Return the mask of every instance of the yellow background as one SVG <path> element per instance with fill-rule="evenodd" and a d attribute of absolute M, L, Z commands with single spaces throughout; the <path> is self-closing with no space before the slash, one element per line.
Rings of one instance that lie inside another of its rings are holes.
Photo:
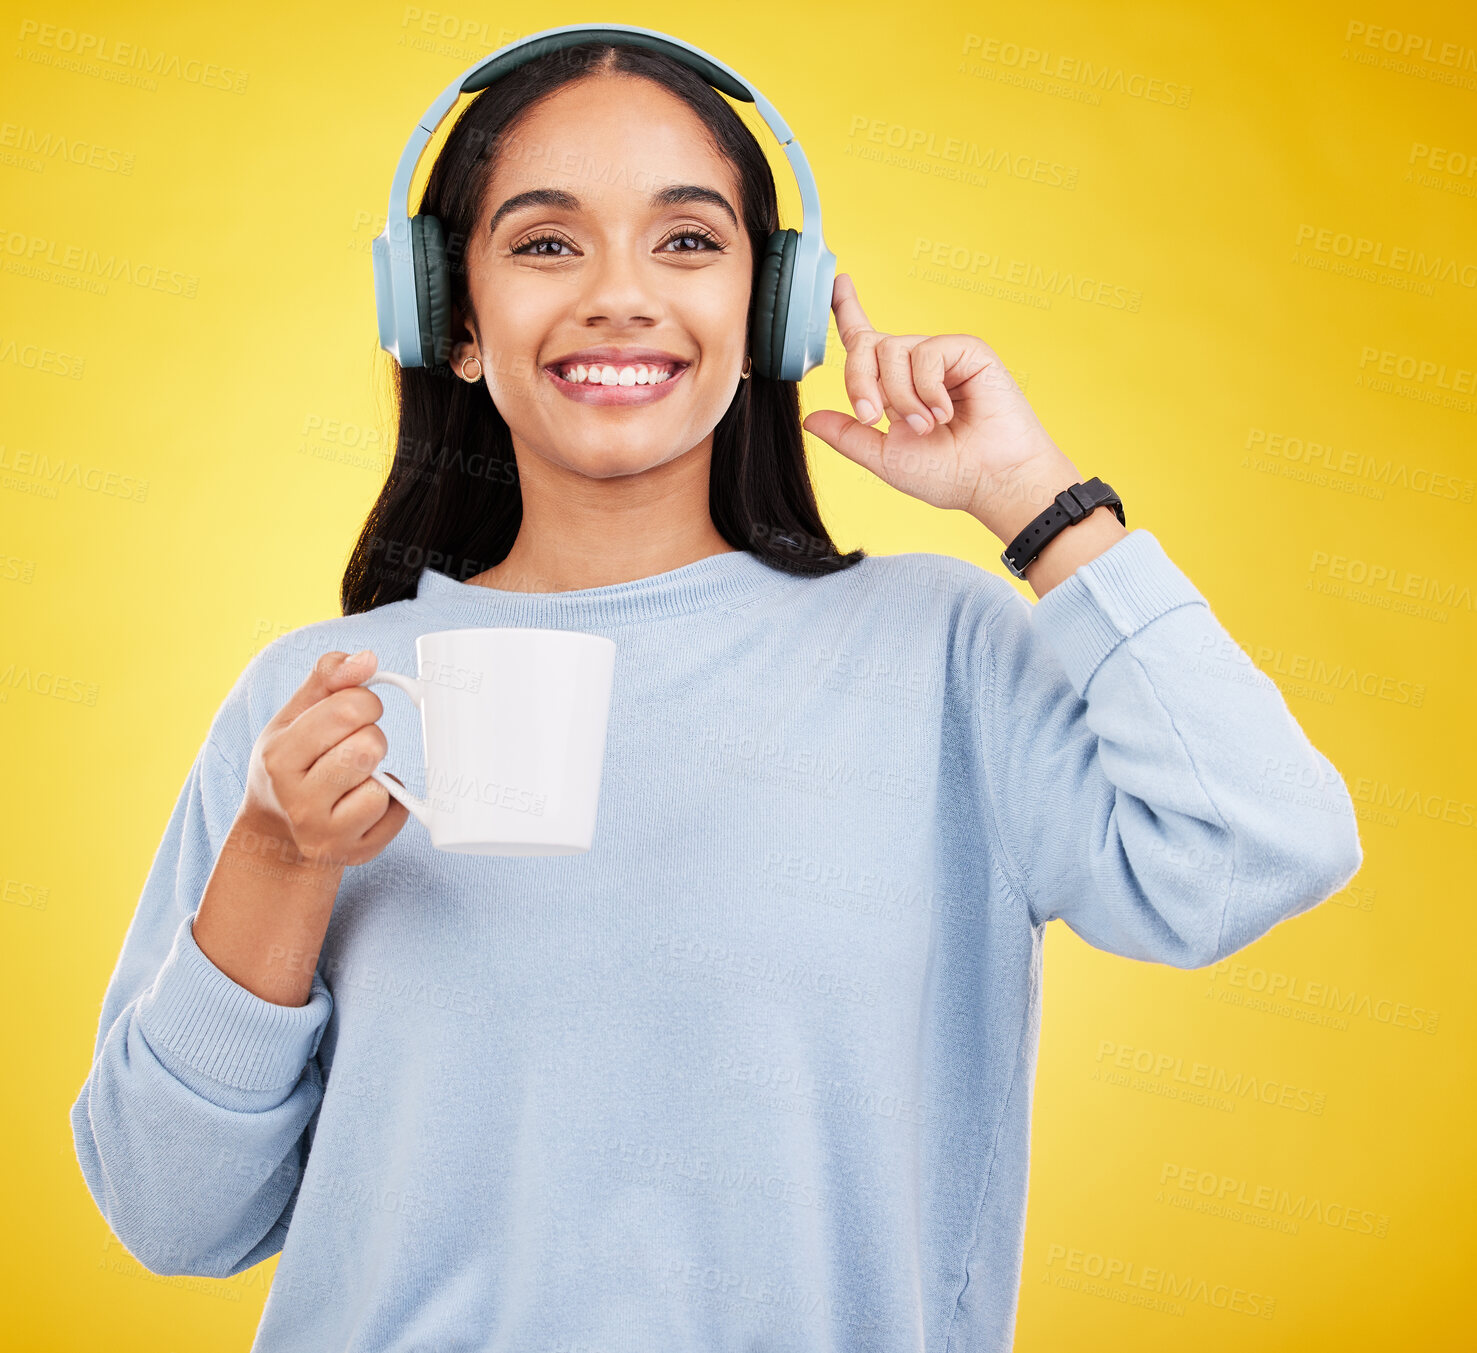
<path fill-rule="evenodd" d="M 388 358 L 377 349 L 369 259 L 395 160 L 414 120 L 447 81 L 491 49 L 544 26 L 599 19 L 658 27 L 712 51 L 754 81 L 797 130 L 819 180 L 829 242 L 880 330 L 979 333 L 1003 355 L 1061 448 L 1124 495 L 1129 526 L 1150 528 L 1265 672 L 1359 800 L 1366 864 L 1351 888 L 1212 971 L 1186 972 L 1099 954 L 1058 924 L 1049 933 L 1019 1349 L 1455 1348 L 1470 1332 L 1473 1073 L 1472 720 L 1475 401 L 1427 403 L 1437 378 L 1371 385 L 1367 350 L 1447 364 L 1447 383 L 1475 367 L 1476 181 L 1435 150 L 1477 155 L 1477 69 L 1442 84 L 1441 43 L 1477 48 L 1471 6 L 1215 5 L 783 5 L 765 2 L 658 14 L 634 6 L 438 11 L 392 4 L 7 7 L 0 31 L 0 462 L 46 456 L 79 469 L 51 498 L 34 467 L 0 478 L 1 720 L 5 747 L 0 1013 L 6 1035 L 4 1343 L 12 1348 L 148 1350 L 248 1347 L 276 1260 L 229 1281 L 154 1278 L 108 1236 L 73 1156 L 67 1112 L 87 1072 L 101 997 L 171 806 L 214 711 L 252 653 L 276 634 L 335 613 L 341 567 L 385 467 Z M 910 500 L 812 440 L 813 475 L 840 546 L 953 553 L 1003 574 L 998 542 L 971 518 Z M 1132 1305 L 1127 1284 L 1091 1276 L 1106 1259 L 1163 1267 L 1275 1298 L 1266 1320 L 1191 1300 L 1179 1314 Z M 916 252 L 939 245 L 1123 287 L 1137 312 L 1035 287 L 989 292 L 967 268 L 910 274 Z M 1172 1076 L 1116 1071 L 1117 1059 L 1197 1062 L 1322 1096 L 1320 1114 L 1225 1094 L 1231 1109 L 1171 1097 Z M 1261 984 L 1322 982 L 1438 1015 L 1431 1034 L 1354 1013 L 1343 1028 L 1309 1021 L 1307 1003 L 1247 1004 Z M 119 82 L 116 62 L 68 67 L 79 34 L 224 68 L 241 91 L 165 74 L 151 88 Z M 1382 1217 L 1383 1237 L 1305 1217 L 1290 1231 L 1265 1204 L 1229 1216 L 1197 1189 L 1162 1188 L 1170 1175 Z M 1410 271 L 1340 272 L 1339 234 L 1458 260 L 1457 276 L 1409 290 Z M 162 290 L 111 280 L 100 295 L 64 257 L 71 245 L 159 270 Z M 1012 43 L 1123 74 L 1122 91 L 1024 73 Z M 803 383 L 805 408 L 844 406 L 835 332 L 828 364 Z M 1402 68 L 1363 38 L 1379 27 L 1432 42 Z M 1392 605 L 1423 580 L 1454 591 L 1424 614 Z M 1353 475 L 1308 466 L 1308 442 L 1353 454 Z M 25 152 L 48 137 L 85 147 L 80 163 Z M 64 676 L 64 696 L 39 694 L 24 672 Z M 1465 499 L 1431 491 L 1431 473 L 1465 484 Z M 971 180 L 959 162 L 973 147 L 991 163 Z M 26 267 L 38 239 L 63 266 Z M 777 164 L 782 205 L 793 211 L 794 180 Z M 1380 567 L 1390 586 L 1353 586 Z"/>

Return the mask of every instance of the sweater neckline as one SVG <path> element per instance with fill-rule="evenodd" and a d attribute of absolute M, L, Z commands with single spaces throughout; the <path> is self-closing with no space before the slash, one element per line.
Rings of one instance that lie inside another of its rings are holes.
<path fill-rule="evenodd" d="M 563 628 L 587 624 L 620 625 L 726 607 L 746 597 L 781 586 L 791 576 L 744 550 L 732 550 L 711 555 L 671 570 L 615 584 L 556 592 L 521 592 L 458 581 L 428 565 L 419 572 L 414 605 L 426 611 L 484 625 Z"/>

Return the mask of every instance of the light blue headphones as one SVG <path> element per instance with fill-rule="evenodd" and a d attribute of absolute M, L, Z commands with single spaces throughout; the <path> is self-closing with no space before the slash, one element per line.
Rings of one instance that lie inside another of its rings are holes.
<path fill-rule="evenodd" d="M 818 193 L 808 162 L 795 136 L 768 100 L 728 66 L 687 43 L 651 29 L 619 24 L 578 24 L 549 29 L 512 43 L 473 65 L 446 88 L 423 115 L 400 156 L 392 182 L 385 230 L 374 240 L 372 252 L 380 345 L 404 368 L 434 365 L 450 348 L 450 287 L 442 224 L 432 215 L 407 216 L 413 172 L 429 139 L 462 94 L 476 93 L 528 60 L 593 39 L 660 51 L 699 73 L 711 86 L 737 100 L 753 103 L 785 151 L 797 180 L 803 209 L 802 230 L 780 229 L 769 236 L 757 275 L 753 300 L 750 351 L 755 372 L 771 379 L 796 381 L 824 360 L 836 260 L 824 242 Z"/>

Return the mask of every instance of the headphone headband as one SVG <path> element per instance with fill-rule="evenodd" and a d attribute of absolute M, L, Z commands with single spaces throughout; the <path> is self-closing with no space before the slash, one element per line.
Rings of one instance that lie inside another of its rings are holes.
<path fill-rule="evenodd" d="M 771 236 L 764 267 L 776 275 L 767 279 L 775 295 L 755 298 L 774 333 L 758 336 L 763 374 L 795 381 L 823 360 L 836 260 L 824 243 L 819 198 L 814 177 L 798 140 L 773 105 L 736 71 L 694 46 L 655 30 L 622 24 L 574 24 L 545 30 L 510 44 L 473 64 L 442 91 L 420 118 L 400 156 L 392 181 L 385 229 L 374 242 L 373 251 L 380 343 L 404 367 L 428 365 L 425 338 L 436 335 L 432 296 L 445 290 L 445 278 L 426 274 L 437 267 L 441 244 L 439 223 L 420 215 L 414 221 L 436 225 L 429 246 L 408 215 L 412 175 L 431 137 L 462 95 L 480 92 L 517 67 L 546 54 L 594 40 L 658 51 L 690 68 L 721 93 L 753 105 L 782 146 L 797 181 L 802 207 L 802 230 L 777 231 Z"/>

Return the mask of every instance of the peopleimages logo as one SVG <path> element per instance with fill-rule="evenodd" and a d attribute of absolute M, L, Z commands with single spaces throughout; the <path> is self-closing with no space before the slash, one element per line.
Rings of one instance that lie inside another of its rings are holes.
<path fill-rule="evenodd" d="M 1263 645 L 1256 645 L 1249 651 L 1258 669 L 1275 678 L 1282 677 L 1292 681 L 1308 681 L 1329 691 L 1349 691 L 1365 696 L 1415 708 L 1423 707 L 1427 685 L 1365 669 L 1342 661 L 1330 662 L 1320 655 L 1289 653 Z"/>
<path fill-rule="evenodd" d="M 1401 814 L 1413 812 L 1434 822 L 1469 828 L 1477 824 L 1477 805 L 1465 800 L 1438 793 L 1427 792 L 1366 777 L 1357 777 L 1352 788 L 1352 796 L 1356 801 Z"/>
<path fill-rule="evenodd" d="M 979 289 L 999 282 L 1056 296 L 1067 296 L 1086 303 L 1136 313 L 1141 309 L 1142 291 L 1037 261 L 1004 256 L 967 245 L 916 237 L 907 276 L 921 276 L 927 280 Z M 939 271 L 930 274 L 929 267 Z"/>
<path fill-rule="evenodd" d="M 965 170 L 988 170 L 1053 187 L 1076 189 L 1080 169 L 1028 153 L 996 146 L 982 147 L 978 142 L 963 136 L 946 135 L 933 128 L 913 127 L 858 113 L 850 118 L 848 135 L 851 140 L 864 139 L 880 148 L 938 160 Z"/>
<path fill-rule="evenodd" d="M 35 275 L 48 267 L 60 270 L 78 284 L 92 284 L 87 288 L 106 295 L 106 282 L 122 280 L 139 288 L 194 299 L 197 294 L 199 279 L 197 275 L 112 253 L 104 257 L 100 250 L 84 245 L 55 240 L 8 228 L 0 223 L 0 250 L 6 271 L 20 275 Z M 48 274 L 40 280 L 65 280 L 50 278 Z"/>
<path fill-rule="evenodd" d="M 1310 438 L 1251 427 L 1243 449 L 1293 464 L 1362 480 L 1380 489 L 1395 488 L 1471 505 L 1477 482 L 1465 475 L 1439 471 L 1418 464 L 1414 468 L 1386 453 L 1375 454 L 1336 446 Z M 1414 379 L 1419 370 L 1434 380 L 1446 377 L 1446 368 L 1433 362 L 1422 364 L 1410 357 L 1408 378 Z M 1363 365 L 1380 357 L 1378 349 L 1366 348 Z M 1473 372 L 1458 372 L 1456 378 L 1471 377 Z M 1393 375 L 1394 353 L 1388 354 Z"/>
<path fill-rule="evenodd" d="M 1183 1055 L 1161 1052 L 1104 1038 L 1099 1042 L 1093 1079 L 1115 1083 L 1111 1072 L 1133 1072 L 1150 1084 L 1130 1086 L 1197 1103 L 1200 1097 L 1212 1097 L 1211 1107 L 1235 1107 L 1236 1100 L 1254 1100 L 1268 1106 L 1321 1116 L 1326 1102 L 1325 1092 L 1294 1085 L 1277 1078 L 1247 1073 L 1205 1062 L 1187 1061 Z"/>
<path fill-rule="evenodd" d="M 1423 142 L 1412 142 L 1407 163 L 1414 165 L 1418 163 L 1425 169 L 1457 178 L 1477 179 L 1477 154 L 1444 147 L 1434 147 Z"/>
<path fill-rule="evenodd" d="M 1451 391 L 1458 394 L 1471 394 L 1477 391 L 1477 368 L 1458 367 L 1448 373 L 1448 364 L 1433 359 L 1398 353 L 1366 345 L 1361 350 L 1359 365 L 1361 372 L 1373 362 L 1378 374 L 1414 381 L 1419 384 L 1429 383 L 1437 388 Z"/>
<path fill-rule="evenodd" d="M 33 669 L 28 662 L 18 666 L 14 661 L 8 661 L 0 670 L 0 704 L 8 701 L 11 691 L 20 691 L 53 698 L 72 704 L 96 705 L 99 692 L 98 685 L 83 678 L 59 674 L 44 668 Z"/>
<path fill-rule="evenodd" d="M 1477 261 L 1432 255 L 1410 245 L 1395 245 L 1327 227 L 1300 224 L 1297 231 L 1296 244 L 1322 254 L 1330 254 L 1354 264 L 1363 264 L 1396 272 L 1407 272 L 1424 279 L 1448 282 L 1468 288 L 1477 288 Z"/>
<path fill-rule="evenodd" d="M 1331 1014 L 1338 1022 L 1315 1018 L 1304 1021 L 1345 1029 L 1349 1017 L 1362 1017 L 1374 1022 L 1428 1034 L 1437 1033 L 1439 1011 L 1350 988 L 1343 988 L 1333 981 L 1310 981 L 1298 975 L 1226 959 L 1212 966 L 1208 976 L 1218 1001 L 1260 1009 L 1270 1013 L 1292 1012 L 1301 1019 L 1306 1015 Z"/>
<path fill-rule="evenodd" d="M 1177 1193 L 1201 1205 L 1197 1209 L 1234 1220 L 1283 1223 L 1278 1229 L 1290 1228 L 1290 1233 L 1297 1234 L 1298 1223 L 1308 1222 L 1382 1239 L 1387 1236 L 1390 1218 L 1385 1214 L 1291 1190 L 1185 1165 L 1165 1161 L 1159 1178 L 1162 1193 L 1172 1196 Z"/>
<path fill-rule="evenodd" d="M 1472 590 L 1469 585 L 1446 582 L 1434 577 L 1411 572 L 1392 564 L 1382 564 L 1315 549 L 1310 560 L 1309 573 L 1324 573 L 1329 579 L 1346 581 L 1364 587 L 1381 589 L 1388 592 L 1470 612 L 1473 608 Z"/>
<path fill-rule="evenodd" d="M 70 379 L 80 379 L 84 372 L 85 358 L 33 343 L 23 343 L 8 337 L 0 337 L 0 363 L 9 363 L 28 370 Z"/>
<path fill-rule="evenodd" d="M 111 79 L 129 72 L 141 78 L 143 88 L 157 89 L 157 78 L 171 78 L 225 92 L 244 93 L 250 76 L 247 72 L 131 42 L 117 41 L 109 36 L 22 19 L 18 36 L 22 45 L 16 54 L 24 59 L 85 74 L 101 74 Z"/>
<path fill-rule="evenodd" d="M 1429 36 L 1370 24 L 1360 20 L 1349 20 L 1345 33 L 1345 41 L 1359 44 L 1407 59 L 1411 58 L 1455 69 L 1477 71 L 1477 50 L 1458 43 L 1436 39 Z"/>
<path fill-rule="evenodd" d="M 965 36 L 962 54 L 966 61 L 973 60 L 1046 79 L 1059 81 L 1068 86 L 1076 85 L 1099 96 L 1105 92 L 1114 92 L 1151 103 L 1170 105 L 1183 109 L 1189 106 L 1192 90 L 1190 86 L 1073 55 L 1052 52 L 1047 48 L 970 33 Z M 970 67 L 963 65 L 959 73 L 969 73 Z"/>
<path fill-rule="evenodd" d="M 1047 1249 L 1047 1269 L 1061 1264 L 1066 1273 L 1102 1280 L 1100 1285 L 1086 1284 L 1082 1287 L 1096 1295 L 1115 1296 L 1121 1299 L 1148 1294 L 1177 1303 L 1200 1303 L 1221 1310 L 1258 1318 L 1271 1318 L 1275 1308 L 1275 1297 L 1223 1282 L 1214 1282 L 1196 1275 L 1182 1274 L 1163 1266 L 1141 1265 L 1133 1260 L 1052 1242 Z M 1172 1313 L 1184 1314 L 1184 1307 Z M 1076 1283 L 1062 1284 L 1074 1288 Z M 1139 1300 L 1128 1304 L 1145 1304 Z"/>
<path fill-rule="evenodd" d="M 61 160 L 78 166 L 130 176 L 134 170 L 135 154 L 50 130 L 41 130 L 28 125 L 6 122 L 0 124 L 0 151 L 0 163 L 18 163 L 27 168 L 32 164 L 43 171 L 47 160 Z"/>
<path fill-rule="evenodd" d="M 8 448 L 5 443 L 0 443 L 0 474 L 6 487 L 17 487 L 11 476 L 26 476 L 37 487 L 48 490 L 38 496 L 55 497 L 59 486 L 73 486 L 129 501 L 145 502 L 150 481 L 93 465 L 85 465 L 62 456 L 57 457 L 20 448 Z"/>
<path fill-rule="evenodd" d="M 455 812 L 461 800 L 471 799 L 484 805 L 539 816 L 544 816 L 549 796 L 526 788 L 483 779 L 468 772 L 453 775 L 447 768 L 432 768 L 427 777 L 427 797 L 444 812 Z"/>

